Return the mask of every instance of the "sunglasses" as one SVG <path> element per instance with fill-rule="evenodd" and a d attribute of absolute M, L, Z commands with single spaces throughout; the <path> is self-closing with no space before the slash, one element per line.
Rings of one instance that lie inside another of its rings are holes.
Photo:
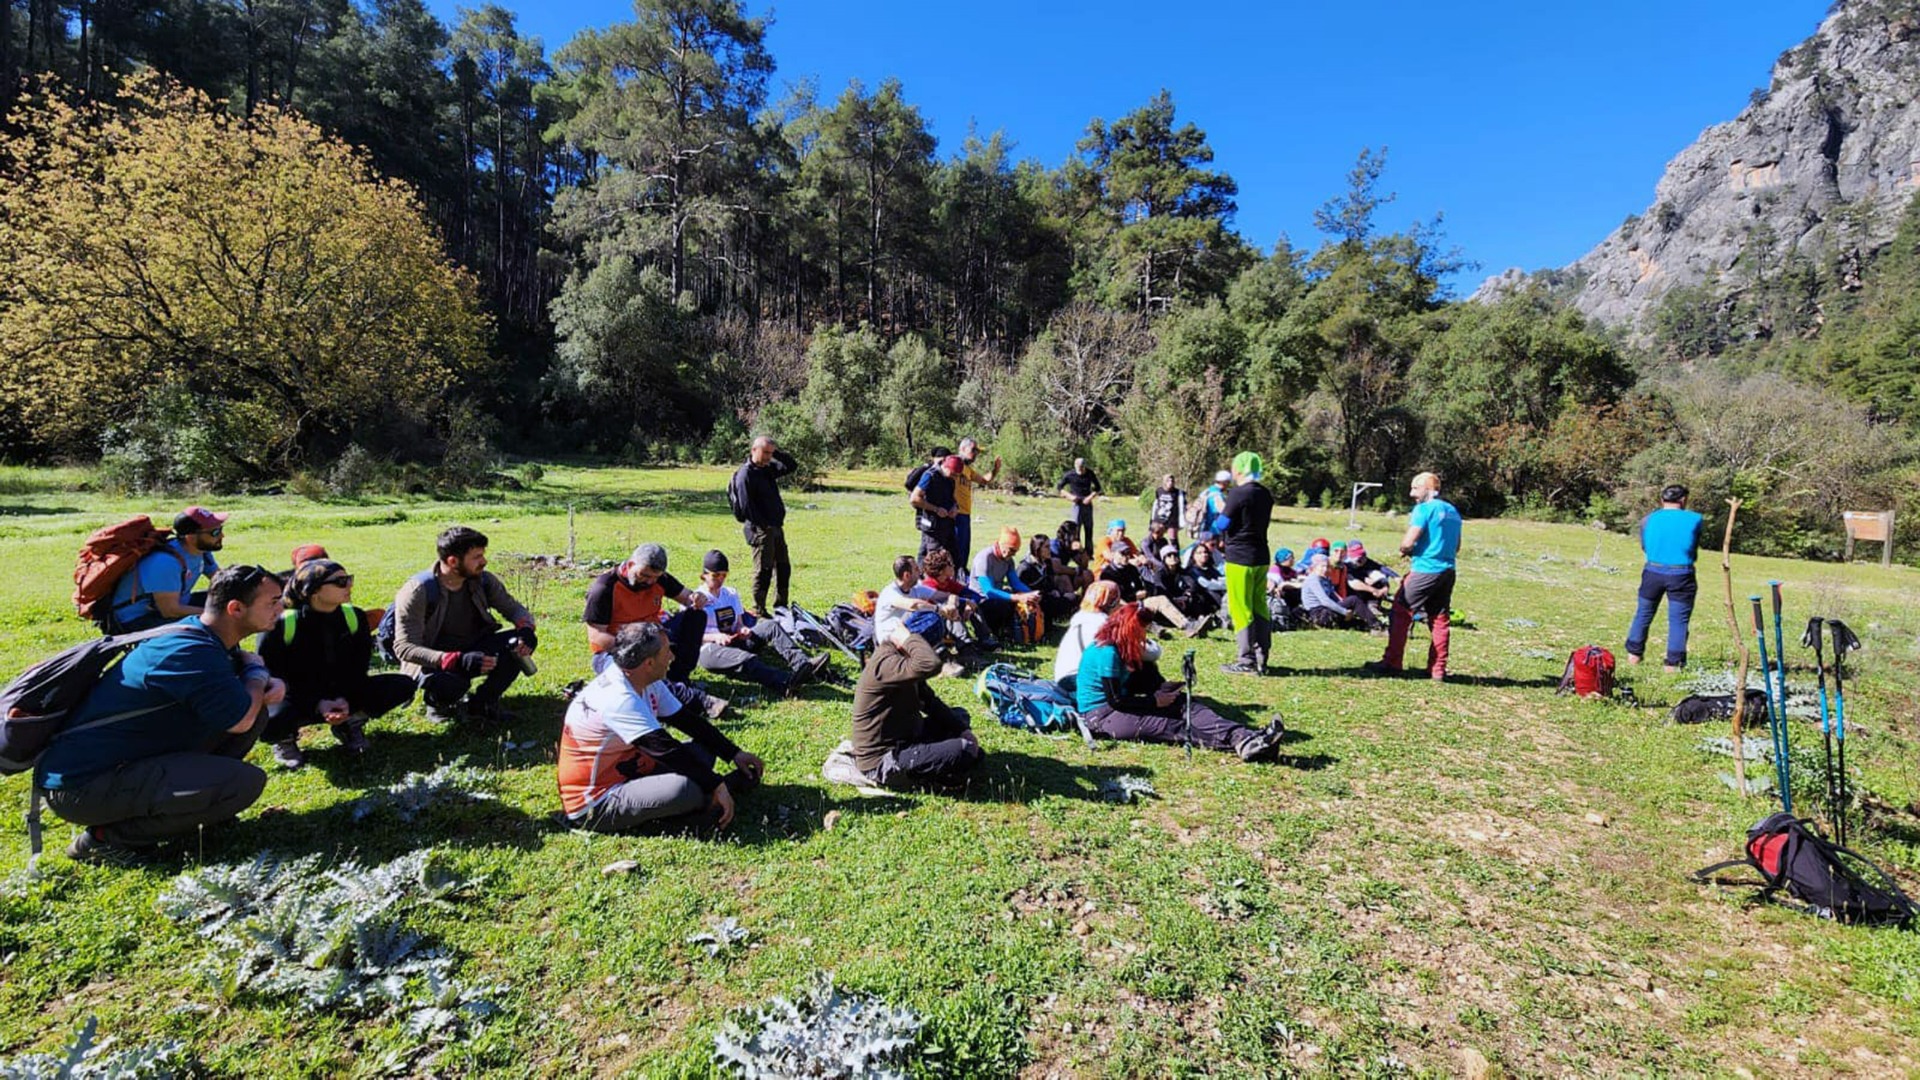
<path fill-rule="evenodd" d="M 354 582 L 354 576 L 349 574 L 330 578 L 322 582 L 322 586 L 330 586 L 351 587 Z"/>
<path fill-rule="evenodd" d="M 224 526 L 201 530 L 207 535 L 221 538 L 224 534 Z"/>

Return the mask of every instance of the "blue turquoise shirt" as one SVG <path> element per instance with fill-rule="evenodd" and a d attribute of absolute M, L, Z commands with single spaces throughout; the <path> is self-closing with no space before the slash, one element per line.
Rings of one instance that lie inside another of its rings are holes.
<path fill-rule="evenodd" d="M 1457 508 L 1437 496 L 1423 502 L 1410 513 L 1409 525 L 1420 527 L 1423 533 L 1412 554 L 1411 568 L 1414 572 L 1435 574 L 1453 570 L 1461 537 L 1462 520 Z"/>
<path fill-rule="evenodd" d="M 141 558 L 134 570 L 125 575 L 116 583 L 112 597 L 115 618 L 124 624 L 143 617 L 154 611 L 152 595 L 158 593 L 177 594 L 180 604 L 187 605 L 193 587 L 202 576 L 210 578 L 220 569 L 212 554 L 189 555 L 177 538 Z M 140 594 L 135 598 L 135 583 Z"/>
<path fill-rule="evenodd" d="M 1114 645 L 1096 642 L 1083 651 L 1075 685 L 1076 707 L 1083 715 L 1102 707 L 1112 706 L 1121 695 L 1130 675 Z"/>
<path fill-rule="evenodd" d="M 193 624 L 188 630 L 166 634 L 138 644 L 104 675 L 70 720 L 72 728 L 103 717 L 149 709 L 153 711 L 118 722 L 57 737 L 38 763 L 37 784 L 50 790 L 77 786 L 127 763 L 171 753 L 203 751 L 243 718 L 252 699 L 237 665 L 237 650 L 230 650 L 194 615 L 180 621 Z"/>
<path fill-rule="evenodd" d="M 1641 525 L 1641 543 L 1648 563 L 1670 566 L 1691 566 L 1696 562 L 1699 542 L 1704 520 L 1700 513 L 1680 508 L 1663 508 L 1650 513 Z"/>

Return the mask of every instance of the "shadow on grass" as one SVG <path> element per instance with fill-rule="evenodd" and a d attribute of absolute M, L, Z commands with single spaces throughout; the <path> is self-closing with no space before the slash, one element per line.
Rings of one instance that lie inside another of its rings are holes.
<path fill-rule="evenodd" d="M 1427 681 L 1424 671 L 1417 668 L 1409 668 L 1397 674 L 1373 672 L 1358 665 L 1334 667 L 1291 667 L 1284 665 L 1273 665 L 1268 668 L 1270 677 L 1309 677 L 1332 678 L 1344 677 L 1373 681 L 1418 683 Z M 1557 677 L 1514 678 L 1506 676 L 1456 673 L 1448 674 L 1445 682 L 1451 685 L 1509 688 L 1555 688 L 1559 683 Z"/>
<path fill-rule="evenodd" d="M 0 505 L 0 517 L 24 516 L 45 516 L 71 514 L 81 513 L 80 508 L 59 506 L 11 505 Z"/>

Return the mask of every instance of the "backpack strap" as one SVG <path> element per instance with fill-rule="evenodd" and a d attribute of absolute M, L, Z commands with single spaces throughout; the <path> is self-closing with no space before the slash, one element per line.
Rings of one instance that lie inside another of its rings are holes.
<path fill-rule="evenodd" d="M 1695 871 L 1691 875 L 1692 880 L 1701 884 L 1718 884 L 1713 879 L 1719 874 L 1731 869 L 1740 868 L 1753 868 L 1752 862 L 1744 858 L 1738 858 L 1719 862 Z"/>
<path fill-rule="evenodd" d="M 294 639 L 296 629 L 298 608 L 290 608 L 282 613 L 280 621 L 281 636 L 282 644 L 290 646 Z"/>

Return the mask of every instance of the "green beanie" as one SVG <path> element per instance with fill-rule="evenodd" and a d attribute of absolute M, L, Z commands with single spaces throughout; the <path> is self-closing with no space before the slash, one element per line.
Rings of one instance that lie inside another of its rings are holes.
<path fill-rule="evenodd" d="M 1235 472 L 1255 480 L 1260 479 L 1264 468 L 1264 462 L 1260 455 L 1251 451 L 1244 451 L 1234 456 L 1232 464 Z"/>

